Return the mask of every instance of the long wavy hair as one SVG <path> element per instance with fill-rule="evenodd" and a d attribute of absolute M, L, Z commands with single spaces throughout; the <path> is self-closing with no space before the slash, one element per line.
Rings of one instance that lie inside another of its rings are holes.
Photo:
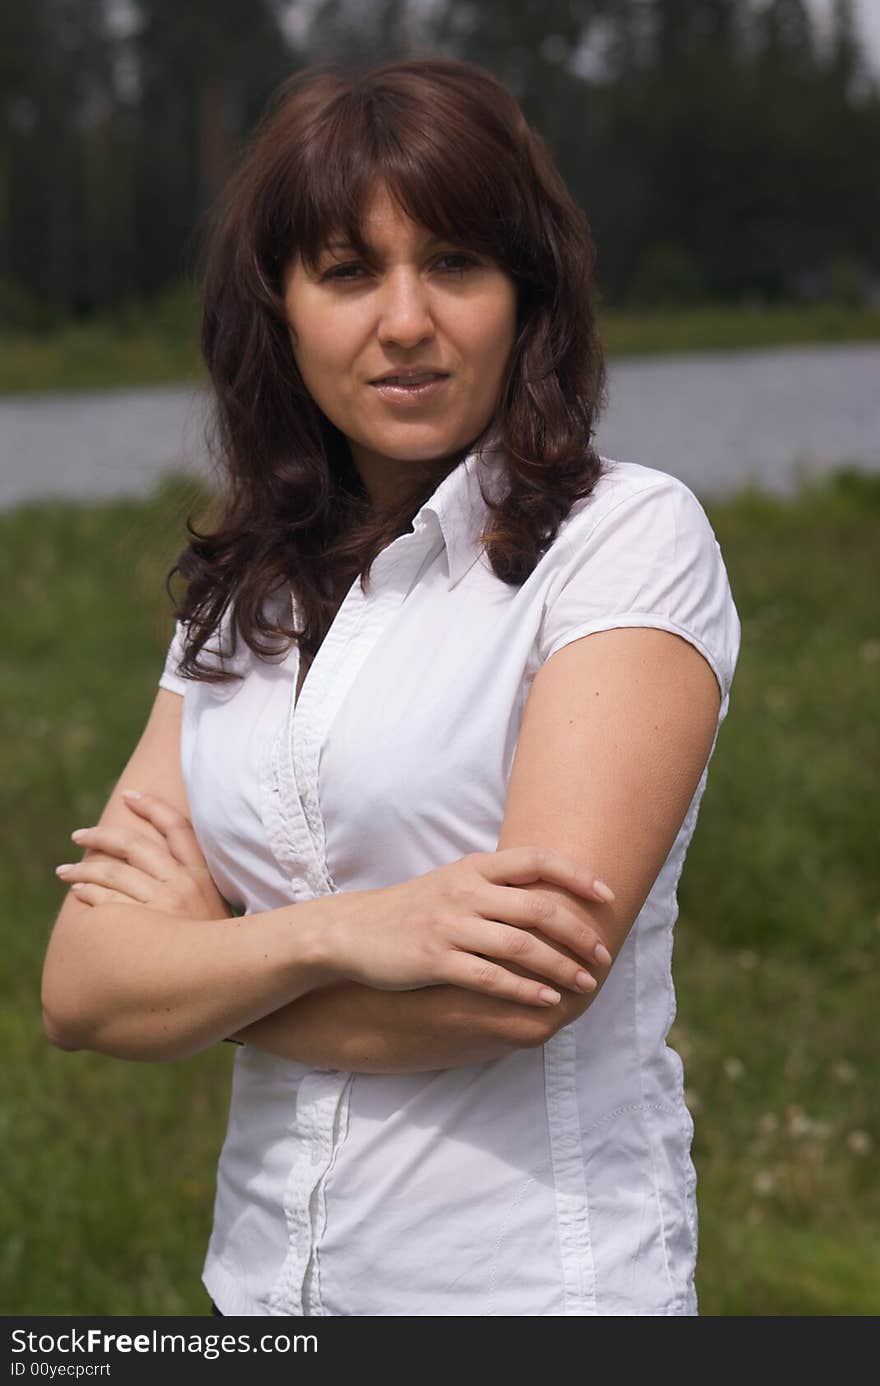
<path fill-rule="evenodd" d="M 541 137 L 529 127 L 514 97 L 487 70 L 443 57 L 383 63 L 353 77 L 331 63 L 296 73 L 278 87 L 215 206 L 203 247 L 201 348 L 213 388 L 208 443 L 222 479 L 204 532 L 187 519 L 188 543 L 167 575 L 166 587 L 185 630 L 183 676 L 215 682 L 241 677 L 220 662 L 199 663 L 199 655 L 224 621 L 231 632 L 231 648 L 206 654 L 235 655 L 238 633 L 257 657 L 279 656 L 295 640 L 310 657 L 318 650 L 346 589 L 358 574 L 365 592 L 375 556 L 410 526 L 443 477 L 492 434 L 506 455 L 506 496 L 488 502 L 482 545 L 497 578 L 518 586 L 531 573 L 576 499 L 589 496 L 603 468 L 592 438 L 605 396 L 605 368 L 593 303 L 595 250 L 587 219 L 572 199 Z M 342 229 L 362 255 L 362 213 L 381 182 L 413 221 L 457 245 L 491 257 L 516 282 L 517 331 L 493 417 L 480 437 L 435 469 L 413 468 L 414 488 L 393 507 L 375 511 L 354 465 L 347 441 L 308 394 L 294 359 L 283 298 L 285 269 L 297 254 L 313 270 L 329 235 Z M 176 573 L 187 583 L 178 600 L 170 587 Z M 302 620 L 297 628 L 288 594 L 295 592 Z"/>

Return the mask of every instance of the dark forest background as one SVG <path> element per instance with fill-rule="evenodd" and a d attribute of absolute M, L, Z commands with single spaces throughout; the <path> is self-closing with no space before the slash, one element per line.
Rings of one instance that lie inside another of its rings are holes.
<path fill-rule="evenodd" d="M 3 0 L 0 17 L 0 315 L 6 328 L 40 328 L 115 311 L 124 303 L 154 301 L 192 277 L 203 218 L 276 85 L 293 71 L 314 61 L 337 61 L 351 69 L 388 57 L 444 53 L 483 63 L 510 86 L 555 153 L 563 173 L 590 219 L 600 246 L 600 288 L 607 303 L 643 307 L 704 302 L 750 303 L 826 297 L 857 304 L 877 299 L 880 279 L 880 89 L 863 62 L 852 0 L 834 0 L 831 31 L 819 34 L 803 0 L 494 0 L 477 3 L 323 0 L 300 6 L 264 0 Z"/>

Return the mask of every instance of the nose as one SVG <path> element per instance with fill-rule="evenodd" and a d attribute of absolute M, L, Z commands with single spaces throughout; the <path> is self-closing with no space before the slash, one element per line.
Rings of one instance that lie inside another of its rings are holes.
<path fill-rule="evenodd" d="M 379 340 L 384 344 L 394 344 L 400 347 L 413 348 L 434 335 L 434 326 L 430 303 L 429 289 L 415 268 L 399 267 L 388 274 L 381 290 L 378 329 Z"/>

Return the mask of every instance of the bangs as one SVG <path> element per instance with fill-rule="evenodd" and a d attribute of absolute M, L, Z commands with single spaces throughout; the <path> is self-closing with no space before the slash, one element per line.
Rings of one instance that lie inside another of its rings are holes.
<path fill-rule="evenodd" d="M 512 154 L 460 112 L 458 120 L 438 121 L 436 111 L 430 114 L 408 93 L 382 88 L 342 93 L 325 113 L 294 161 L 286 257 L 298 252 L 309 269 L 315 271 L 323 246 L 336 237 L 348 241 L 363 259 L 369 253 L 361 235 L 365 214 L 378 187 L 383 183 L 398 206 L 409 218 L 437 236 L 491 257 L 516 277 L 534 273 L 534 256 L 528 253 L 533 238 L 523 224 L 524 198 L 515 195 L 519 181 Z"/>

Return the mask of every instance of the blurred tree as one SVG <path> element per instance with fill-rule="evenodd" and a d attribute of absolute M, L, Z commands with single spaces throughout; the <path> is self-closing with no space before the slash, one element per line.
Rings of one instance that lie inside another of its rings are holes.
<path fill-rule="evenodd" d="M 352 71 L 385 59 L 445 53 L 484 64 L 512 89 L 549 146 L 595 231 L 602 291 L 611 300 L 656 294 L 659 281 L 692 297 L 697 284 L 713 297 L 778 297 L 830 279 L 825 270 L 837 260 L 876 277 L 880 269 L 876 226 L 880 220 L 880 94 L 862 58 L 854 0 L 832 0 L 831 42 L 819 48 L 806 0 L 546 0 L 540 7 L 518 0 L 311 0 L 81 0 L 0 5 L 0 314 L 35 324 L 112 307 L 132 323 L 140 302 L 167 291 L 189 275 L 207 212 L 278 83 L 308 61 L 335 61 Z"/>
<path fill-rule="evenodd" d="M 829 69 L 845 98 L 850 94 L 853 82 L 860 72 L 860 48 L 858 39 L 854 5 L 854 0 L 833 0 L 832 13 L 832 55 Z"/>
<path fill-rule="evenodd" d="M 423 11 L 404 0 L 377 0 L 370 6 L 357 5 L 344 0 L 318 0 L 312 12 L 307 39 L 309 58 L 311 62 L 334 62 L 347 69 L 354 70 L 407 55 L 423 40 L 431 41 L 430 10 Z"/>
<path fill-rule="evenodd" d="M 631 306 L 646 309 L 696 306 L 705 296 L 705 284 L 700 270 L 692 258 L 678 246 L 657 245 L 646 251 L 633 278 L 628 297 Z"/>
<path fill-rule="evenodd" d="M 0 141 L 0 196 L 8 200 L 10 215 L 8 236 L 4 236 L 4 271 L 12 278 L 23 261 L 27 266 L 26 286 L 43 300 L 52 315 L 72 312 L 103 283 L 101 265 L 108 252 L 96 224 L 102 136 L 99 126 L 108 109 L 110 85 L 110 42 L 104 26 L 103 0 L 34 0 L 26 6 L 1 8 L 0 87 L 3 99 L 3 132 Z M 91 174 L 91 201 L 86 171 Z"/>
<path fill-rule="evenodd" d="M 718 53 L 731 48 L 738 40 L 738 26 L 735 0 L 656 0 L 653 8 L 656 59 L 658 68 L 667 74 L 690 67 L 708 51 Z"/>
<path fill-rule="evenodd" d="M 833 302 L 852 307 L 862 307 L 868 300 L 871 286 L 870 277 L 863 264 L 848 256 L 838 254 L 830 260 L 826 268 L 826 288 L 828 296 Z"/>
<path fill-rule="evenodd" d="M 0 281 L 8 279 L 10 274 L 11 163 L 16 127 L 31 118 L 32 106 L 28 96 L 29 78 L 35 68 L 40 36 L 39 9 L 33 5 L 24 6 L 0 5 L 0 109 L 4 113 L 0 127 Z"/>
<path fill-rule="evenodd" d="M 141 22 L 135 45 L 140 81 L 136 128 L 136 242 L 146 250 L 135 271 L 134 286 L 141 294 L 152 294 L 172 279 L 191 270 L 192 234 L 219 191 L 248 132 L 255 125 L 272 90 L 299 65 L 286 40 L 279 21 L 281 6 L 276 0 L 194 0 L 136 0 Z"/>
<path fill-rule="evenodd" d="M 761 37 L 761 56 L 766 66 L 783 76 L 793 73 L 808 73 L 815 66 L 815 55 L 810 15 L 803 0 L 770 0 L 765 8 L 758 10 L 758 32 Z"/>

